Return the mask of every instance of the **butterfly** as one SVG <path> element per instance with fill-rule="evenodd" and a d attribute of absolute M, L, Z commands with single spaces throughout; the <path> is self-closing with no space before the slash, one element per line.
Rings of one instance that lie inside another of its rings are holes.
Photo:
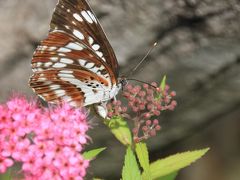
<path fill-rule="evenodd" d="M 50 103 L 56 103 L 66 102 L 75 107 L 94 105 L 95 108 L 98 114 L 104 118 L 106 118 L 107 114 L 106 103 L 115 97 L 123 86 L 124 82 L 124 78 L 119 78 L 119 65 L 113 50 L 96 16 L 93 12 L 86 0 L 59 0 L 54 11 L 50 25 L 50 30 L 47 38 L 43 40 L 34 52 L 31 64 L 33 72 L 33 75 L 30 77 L 29 84 L 36 94 L 44 100 Z"/>

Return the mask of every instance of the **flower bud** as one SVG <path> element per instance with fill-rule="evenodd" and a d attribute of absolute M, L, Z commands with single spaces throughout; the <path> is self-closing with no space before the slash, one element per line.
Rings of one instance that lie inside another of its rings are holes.
<path fill-rule="evenodd" d="M 146 123 L 147 126 L 149 126 L 153 123 L 152 122 L 151 120 L 147 120 Z"/>
<path fill-rule="evenodd" d="M 145 109 L 145 105 L 141 104 L 142 105 L 139 105 L 140 110 L 144 110 Z"/>
<path fill-rule="evenodd" d="M 159 94 L 161 92 L 161 88 L 157 87 L 156 90 Z"/>
<path fill-rule="evenodd" d="M 151 85 L 157 87 L 157 83 L 156 82 L 152 82 Z"/>
<path fill-rule="evenodd" d="M 133 112 L 138 112 L 139 110 L 139 108 L 135 106 L 131 109 L 133 109 Z"/>
<path fill-rule="evenodd" d="M 137 137 L 135 137 L 134 140 L 135 143 L 139 143 L 140 141 L 141 140 Z"/>
<path fill-rule="evenodd" d="M 122 107 L 122 112 L 125 112 L 123 113 L 127 112 L 127 107 Z"/>
<path fill-rule="evenodd" d="M 155 130 L 159 131 L 161 128 L 160 124 L 159 126 L 158 124 L 155 128 Z"/>
<path fill-rule="evenodd" d="M 151 130 L 149 134 L 151 137 L 156 136 L 156 130 L 154 129 L 152 130 Z"/>
<path fill-rule="evenodd" d="M 143 84 L 143 87 L 146 89 L 150 88 L 149 87 L 149 85 L 147 84 Z"/>
<path fill-rule="evenodd" d="M 147 107 L 147 108 L 150 112 L 153 108 L 153 105 L 152 104 L 148 104 Z"/>
<path fill-rule="evenodd" d="M 148 127 L 147 126 L 143 126 L 142 129 L 144 132 L 148 131 Z"/>
<path fill-rule="evenodd" d="M 174 91 L 173 90 L 170 94 L 171 97 L 175 97 L 176 96 L 176 92 Z"/>
<path fill-rule="evenodd" d="M 132 108 L 134 104 L 131 100 L 128 104 L 128 106 L 130 106 Z"/>
<path fill-rule="evenodd" d="M 154 125 L 158 125 L 159 123 L 159 122 L 156 118 L 153 122 Z"/>
<path fill-rule="evenodd" d="M 131 84 L 127 84 L 129 85 L 126 85 L 126 89 L 129 91 L 133 89 L 131 88 L 133 88 Z"/>
<path fill-rule="evenodd" d="M 113 113 L 112 112 L 108 112 L 108 117 L 111 118 L 113 117 Z"/>
<path fill-rule="evenodd" d="M 159 116 L 160 115 L 160 111 L 156 110 L 152 113 L 154 113 L 154 115 Z"/>
<path fill-rule="evenodd" d="M 134 135 L 137 135 L 138 133 L 138 129 L 137 128 L 133 128 L 132 132 L 133 132 Z"/>
<path fill-rule="evenodd" d="M 147 94 L 150 95 L 154 94 L 153 93 L 153 90 L 149 89 L 148 91 L 147 89 Z"/>
<path fill-rule="evenodd" d="M 122 102 L 121 104 L 121 101 L 118 100 L 117 103 L 118 106 L 121 106 Z"/>
<path fill-rule="evenodd" d="M 112 103 L 113 105 L 117 105 L 117 101 L 114 100 Z"/>
<path fill-rule="evenodd" d="M 174 99 L 171 103 L 172 106 L 177 106 L 177 103 Z"/>
<path fill-rule="evenodd" d="M 168 85 L 165 86 L 165 91 L 168 91 L 170 88 L 170 86 Z"/>
<path fill-rule="evenodd" d="M 146 96 L 146 92 L 144 91 L 140 91 L 138 95 L 140 96 L 138 97 L 144 98 Z"/>
<path fill-rule="evenodd" d="M 150 113 L 146 113 L 145 115 L 144 113 L 144 118 L 149 119 L 151 117 Z"/>
<path fill-rule="evenodd" d="M 129 100 L 131 101 L 135 101 L 135 97 L 133 96 L 129 96 Z"/>
<path fill-rule="evenodd" d="M 153 97 L 151 96 L 147 96 L 146 100 L 147 98 L 147 101 L 152 102 L 153 101 Z"/>
<path fill-rule="evenodd" d="M 157 110 L 161 111 L 162 109 L 162 108 L 161 104 L 158 104 L 157 106 Z"/>
<path fill-rule="evenodd" d="M 124 91 L 123 96 L 127 98 L 130 96 L 130 93 L 126 92 L 125 93 Z"/>
<path fill-rule="evenodd" d="M 166 104 L 170 103 L 170 100 L 167 96 L 164 100 L 164 101 Z"/>

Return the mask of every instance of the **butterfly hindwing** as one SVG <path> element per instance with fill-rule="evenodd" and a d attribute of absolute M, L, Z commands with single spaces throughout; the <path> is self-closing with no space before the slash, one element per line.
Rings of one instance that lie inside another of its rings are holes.
<path fill-rule="evenodd" d="M 101 79 L 97 76 L 93 74 L 86 71 L 81 71 L 61 69 L 54 69 L 35 73 L 31 78 L 30 85 L 34 88 L 35 92 L 41 96 L 44 99 L 49 102 L 58 102 L 63 100 L 75 106 L 87 105 L 99 102 L 99 99 L 104 99 L 106 91 L 103 91 L 104 87 L 106 88 L 107 82 L 103 78 Z"/>

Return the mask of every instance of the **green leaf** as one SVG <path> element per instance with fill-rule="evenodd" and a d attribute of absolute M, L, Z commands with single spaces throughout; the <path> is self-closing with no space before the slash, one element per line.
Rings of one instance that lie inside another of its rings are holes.
<path fill-rule="evenodd" d="M 0 179 L 3 180 L 11 180 L 12 178 L 11 172 L 11 168 L 10 168 L 7 170 L 8 171 L 3 174 L 0 174 Z"/>
<path fill-rule="evenodd" d="M 141 166 L 144 170 L 148 169 L 150 164 L 149 163 L 149 157 L 147 147 L 145 143 L 137 143 L 136 146 L 136 150 L 137 156 L 139 160 Z"/>
<path fill-rule="evenodd" d="M 162 91 L 163 90 L 164 90 L 166 86 L 166 79 L 167 79 L 166 75 L 165 75 L 162 80 L 161 83 L 160 87 Z"/>
<path fill-rule="evenodd" d="M 153 180 L 154 179 L 168 175 L 181 169 L 188 166 L 195 161 L 203 156 L 209 149 L 210 148 L 207 148 L 205 149 L 193 151 L 190 151 L 182 153 L 179 153 L 163 159 L 159 160 L 156 161 L 150 164 L 150 169 Z M 144 171 L 143 176 L 145 175 L 145 172 Z"/>
<path fill-rule="evenodd" d="M 132 137 L 131 132 L 126 121 L 123 118 L 119 117 L 113 117 L 112 119 L 104 121 L 106 125 L 110 128 L 111 131 L 118 140 L 124 145 L 128 146 L 132 144 Z"/>
<path fill-rule="evenodd" d="M 165 75 L 162 80 L 160 84 L 160 89 L 163 90 L 165 89 L 166 85 L 166 79 L 167 79 L 166 75 Z M 159 94 L 158 92 L 155 98 L 158 100 L 162 97 L 162 92 L 163 92 L 162 90 Z"/>
<path fill-rule="evenodd" d="M 136 146 L 136 153 L 141 166 L 145 172 L 145 174 L 143 178 L 142 176 L 143 180 L 152 180 L 151 175 L 150 169 L 149 158 L 147 146 L 145 143 L 137 143 Z"/>
<path fill-rule="evenodd" d="M 83 153 L 83 155 L 84 159 L 88 160 L 92 160 L 93 159 L 99 154 L 106 149 L 105 146 L 104 148 L 100 148 L 88 151 Z"/>
<path fill-rule="evenodd" d="M 172 173 L 168 175 L 158 178 L 154 179 L 157 180 L 175 180 L 176 176 L 177 178 L 178 172 L 173 172 L 175 173 Z"/>
<path fill-rule="evenodd" d="M 122 172 L 122 180 L 141 180 L 141 176 L 139 168 L 137 162 L 136 158 L 132 150 L 131 151 L 131 147 L 128 147 L 125 157 L 124 166 Z"/>

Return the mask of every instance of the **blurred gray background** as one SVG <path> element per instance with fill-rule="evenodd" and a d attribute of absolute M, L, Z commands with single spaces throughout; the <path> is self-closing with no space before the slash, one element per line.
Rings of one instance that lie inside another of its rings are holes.
<path fill-rule="evenodd" d="M 240 172 L 240 91 L 240 2 L 236 0 L 130 0 L 91 0 L 90 4 L 99 18 L 117 55 L 121 68 L 121 74 L 125 73 L 137 63 L 155 41 L 160 42 L 148 59 L 136 73 L 134 77 L 148 82 L 160 80 L 166 74 L 171 88 L 177 91 L 178 108 L 173 112 L 165 113 L 160 119 L 162 129 L 159 136 L 148 141 L 151 152 L 150 157 L 152 161 L 180 151 L 192 150 L 211 146 L 211 151 L 201 160 L 182 171 L 178 177 L 179 180 L 239 180 Z M 33 95 L 27 84 L 28 79 L 31 73 L 30 64 L 32 54 L 39 41 L 47 35 L 52 12 L 57 0 L 43 0 L 39 1 L 33 0 L 0 0 L 0 101 L 4 102 L 12 92 L 19 92 L 29 95 Z M 100 121 L 95 120 L 96 125 L 90 133 L 94 143 L 89 146 L 101 147 L 105 145 L 109 149 L 91 163 L 90 176 L 95 176 L 107 179 L 120 179 L 120 169 L 123 164 L 124 147 L 118 143 Z"/>

